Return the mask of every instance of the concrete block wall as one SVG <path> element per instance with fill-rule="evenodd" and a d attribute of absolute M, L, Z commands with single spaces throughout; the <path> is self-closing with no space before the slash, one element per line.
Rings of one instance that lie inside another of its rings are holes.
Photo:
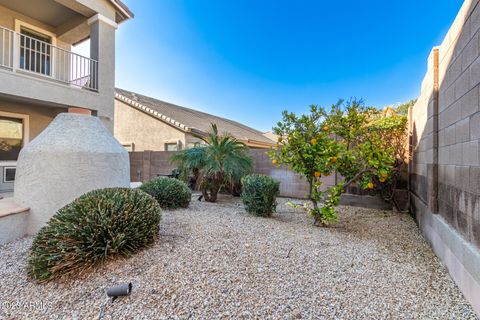
<path fill-rule="evenodd" d="M 276 166 L 272 164 L 270 159 L 266 154 L 266 149 L 251 149 L 251 155 L 253 159 L 254 172 L 256 173 L 268 175 L 280 181 L 280 195 L 285 197 L 300 198 L 305 198 L 308 192 L 308 187 L 307 182 L 303 179 L 301 175 L 295 173 L 282 166 Z M 157 176 L 159 174 L 169 174 L 176 166 L 170 163 L 170 157 L 177 152 L 157 151 L 146 151 L 142 152 L 130 152 L 130 167 L 131 181 L 134 182 L 146 181 Z M 323 189 L 335 184 L 335 175 L 322 178 L 324 182 Z"/>
<path fill-rule="evenodd" d="M 308 184 L 304 178 L 299 174 L 295 173 L 284 166 L 277 166 L 272 164 L 271 160 L 266 153 L 266 150 L 260 149 L 255 149 L 251 151 L 253 159 L 255 173 L 268 175 L 280 181 L 280 195 L 285 197 L 300 198 L 306 198 L 308 191 Z M 330 186 L 335 185 L 335 175 L 333 174 L 327 177 L 322 177 L 323 184 L 322 189 L 324 190 Z"/>
<path fill-rule="evenodd" d="M 427 71 L 422 86 L 422 92 L 417 102 L 410 111 L 411 156 L 410 169 L 411 209 L 427 239 L 431 242 L 434 250 L 450 271 L 452 276 L 479 313 L 480 310 L 480 268 L 472 266 L 480 264 L 480 97 L 480 0 L 466 0 L 441 45 L 433 49 L 428 61 Z"/>
<path fill-rule="evenodd" d="M 169 175 L 176 166 L 170 162 L 170 158 L 177 152 L 173 151 L 146 151 L 142 152 L 130 152 L 130 164 L 131 182 L 144 182 L 160 175 Z"/>
<path fill-rule="evenodd" d="M 418 137 L 413 158 L 414 168 L 413 173 L 418 181 L 416 188 L 422 190 L 417 194 L 435 212 L 439 214 L 468 241 L 480 248 L 480 216 L 477 208 L 480 204 L 479 181 L 480 162 L 479 155 L 479 132 L 480 64 L 480 8 L 478 0 L 470 0 L 465 3 L 442 44 L 433 50 L 424 84 L 421 98 L 413 108 L 413 121 L 417 132 L 413 135 Z M 438 118 L 437 130 L 432 130 L 435 126 L 435 112 Z M 438 94 L 437 111 L 435 111 L 435 94 Z M 432 143 L 436 134 L 438 141 L 436 146 Z M 432 172 L 436 167 L 438 171 L 435 176 Z M 438 55 L 436 64 L 433 56 Z M 439 188 L 435 191 L 435 182 Z M 437 159 L 433 158 L 437 152 Z M 435 201 L 438 207 L 434 208 Z"/>

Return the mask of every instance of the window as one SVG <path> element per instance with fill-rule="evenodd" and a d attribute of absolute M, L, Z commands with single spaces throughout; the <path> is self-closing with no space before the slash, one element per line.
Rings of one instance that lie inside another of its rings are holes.
<path fill-rule="evenodd" d="M 4 173 L 3 177 L 4 177 L 3 181 L 4 183 L 9 182 L 13 182 L 15 181 L 16 167 L 4 167 Z"/>
<path fill-rule="evenodd" d="M 189 149 L 199 147 L 202 145 L 201 142 L 190 142 L 189 144 L 188 142 L 187 148 Z"/>
<path fill-rule="evenodd" d="M 176 151 L 178 150 L 177 143 L 166 143 L 165 146 L 165 151 Z"/>
<path fill-rule="evenodd" d="M 21 119 L 12 118 L 0 116 L 0 160 L 17 160 L 20 150 L 23 145 L 23 120 Z"/>
<path fill-rule="evenodd" d="M 56 44 L 56 35 L 53 33 L 31 24 L 15 19 L 15 31 L 20 34 L 19 41 L 19 68 L 29 71 L 49 76 L 53 75 L 53 70 L 54 66 L 53 59 L 53 48 Z"/>
<path fill-rule="evenodd" d="M 51 75 L 51 44 L 52 40 L 51 37 L 43 35 L 34 31 L 22 27 L 20 33 L 20 68 L 45 75 Z"/>
<path fill-rule="evenodd" d="M 28 115 L 25 115 L 7 112 L 0 112 L 0 161 L 17 161 L 19 153 L 21 149 L 28 141 L 28 133 L 29 119 Z"/>

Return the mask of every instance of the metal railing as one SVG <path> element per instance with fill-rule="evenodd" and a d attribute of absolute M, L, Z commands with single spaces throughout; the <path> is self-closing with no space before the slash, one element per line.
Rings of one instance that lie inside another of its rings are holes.
<path fill-rule="evenodd" d="M 58 47 L 46 42 L 14 31 L 6 28 L 0 27 L 0 67 L 6 68 L 16 72 L 20 71 L 35 74 L 71 85 L 95 91 L 98 91 L 98 61 L 88 58 Z"/>

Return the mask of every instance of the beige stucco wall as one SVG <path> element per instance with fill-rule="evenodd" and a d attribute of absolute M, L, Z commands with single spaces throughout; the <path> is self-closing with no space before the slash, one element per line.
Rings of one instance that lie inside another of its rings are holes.
<path fill-rule="evenodd" d="M 90 24 L 91 50 L 91 58 L 99 61 L 98 76 L 98 92 L 86 90 L 31 73 L 27 73 L 20 70 L 14 71 L 7 69 L 0 69 L 0 94 L 3 94 L 35 100 L 66 107 L 76 107 L 90 109 L 98 116 L 109 130 L 113 131 L 114 94 L 115 64 L 115 27 L 98 20 Z M 0 6 L 0 26 L 15 30 L 15 18 L 55 34 L 57 31 L 55 27 L 47 25 L 10 9 Z M 114 18 L 115 11 L 112 5 L 106 1 L 81 1 L 92 9 L 92 15 L 98 12 L 107 17 Z M 62 41 L 57 38 L 56 46 L 67 50 L 71 50 L 71 45 Z M 52 68 L 56 70 L 61 68 Z"/>
<path fill-rule="evenodd" d="M 192 135 L 191 133 L 187 133 L 185 137 L 185 145 L 187 148 L 192 144 L 199 143 L 204 144 L 205 142 L 201 139 Z"/>
<path fill-rule="evenodd" d="M 31 141 L 36 137 L 48 126 L 58 113 L 67 112 L 67 109 L 54 107 L 36 106 L 3 100 L 0 99 L 0 116 L 2 112 L 12 113 L 21 116 L 28 115 L 28 140 Z M 0 167 L 0 187 L 0 191 L 13 191 L 14 183 L 3 183 L 3 168 Z M 1 161 L 6 159 L 0 159 Z"/>
<path fill-rule="evenodd" d="M 17 19 L 40 28 L 49 32 L 56 34 L 56 28 L 52 26 L 46 24 L 27 16 L 12 10 L 3 6 L 0 6 L 0 26 L 13 30 L 15 30 L 15 20 Z M 72 45 L 61 41 L 57 39 L 56 46 L 62 48 L 69 51 Z"/>
<path fill-rule="evenodd" d="M 111 20 L 115 21 L 115 14 L 116 12 L 114 7 L 109 0 L 77 0 L 75 1 L 91 9 L 96 12 L 97 12 L 110 19 Z M 71 1 L 73 0 L 68 0 Z"/>
<path fill-rule="evenodd" d="M 25 114 L 29 116 L 29 140 L 33 140 L 40 132 L 42 132 L 55 117 L 59 113 L 63 112 L 67 112 L 67 109 L 63 108 L 35 106 L 22 103 L 0 100 L 0 111 L 3 111 L 12 113 Z"/>
<path fill-rule="evenodd" d="M 164 144 L 178 142 L 184 147 L 186 142 L 186 134 L 179 130 L 162 122 L 154 117 L 147 114 L 120 101 L 115 100 L 114 135 L 121 144 L 129 144 L 134 143 L 135 147 L 135 151 L 143 151 L 147 150 L 158 151 L 165 151 Z"/>

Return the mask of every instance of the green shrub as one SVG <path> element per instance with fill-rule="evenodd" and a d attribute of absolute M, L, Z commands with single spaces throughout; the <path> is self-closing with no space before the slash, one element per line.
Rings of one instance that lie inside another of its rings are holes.
<path fill-rule="evenodd" d="M 142 191 L 126 188 L 109 188 L 90 191 L 59 210 L 39 232 L 34 239 L 28 256 L 28 274 L 40 282 L 47 281 L 69 274 L 78 274 L 102 262 L 115 256 L 128 256 L 152 243 L 158 235 L 161 216 L 161 208 L 154 198 Z"/>
<path fill-rule="evenodd" d="M 276 198 L 279 193 L 279 188 L 280 182 L 271 178 L 271 177 L 265 175 L 251 174 L 253 175 L 248 175 L 242 178 L 242 191 L 241 198 L 245 206 L 246 211 L 255 215 L 269 217 L 276 209 Z"/>
<path fill-rule="evenodd" d="M 187 208 L 191 200 L 191 191 L 187 184 L 177 179 L 164 177 L 159 177 L 150 180 L 144 183 L 140 188 L 143 191 L 149 194 L 155 198 L 158 202 L 162 208 Z"/>

